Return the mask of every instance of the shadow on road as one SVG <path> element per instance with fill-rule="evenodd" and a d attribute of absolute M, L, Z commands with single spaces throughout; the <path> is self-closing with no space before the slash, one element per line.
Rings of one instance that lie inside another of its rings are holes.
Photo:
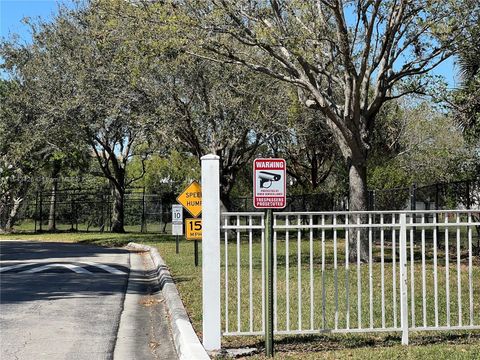
<path fill-rule="evenodd" d="M 51 242 L 15 241 L 2 241 L 0 244 L 0 261 L 19 261 L 32 260 L 32 261 L 51 258 L 97 256 L 109 254 L 125 254 L 129 252 L 127 250 L 101 247 L 89 245 L 82 245 L 65 243 Z"/>
<path fill-rule="evenodd" d="M 15 241 L 1 242 L 1 253 L 2 267 L 26 263 L 32 264 L 13 271 L 0 273 L 0 301 L 1 305 L 31 302 L 42 300 L 53 300 L 73 298 L 91 298 L 126 293 L 128 280 L 134 285 L 129 288 L 135 293 L 144 295 L 153 293 L 160 290 L 160 286 L 152 288 L 155 272 L 130 271 L 127 259 L 123 259 L 122 263 L 114 263 L 110 255 L 117 256 L 128 255 L 129 251 L 123 249 L 107 248 L 89 245 L 84 245 L 60 243 L 48 243 Z M 75 273 L 67 269 L 55 268 L 36 273 L 20 273 L 20 271 L 51 263 L 74 264 L 90 269 L 83 262 L 85 257 L 91 262 L 107 265 L 123 272 L 122 274 L 115 274 L 99 271 L 88 274 Z M 45 261 L 49 259 L 56 259 L 51 261 Z"/>

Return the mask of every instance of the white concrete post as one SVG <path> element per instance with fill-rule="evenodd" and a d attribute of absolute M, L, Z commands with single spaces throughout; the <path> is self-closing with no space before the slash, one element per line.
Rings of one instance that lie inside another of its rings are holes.
<path fill-rule="evenodd" d="M 208 351 L 219 350 L 221 347 L 221 339 L 220 268 L 220 209 L 219 156 L 208 154 L 201 158 L 202 213 L 202 261 L 203 291 L 203 346 Z"/>
<path fill-rule="evenodd" d="M 406 214 L 400 214 L 400 245 L 399 243 L 400 251 L 400 302 L 402 337 L 402 345 L 408 345 L 409 341 L 409 324 L 408 313 L 407 272 L 407 231 Z"/>

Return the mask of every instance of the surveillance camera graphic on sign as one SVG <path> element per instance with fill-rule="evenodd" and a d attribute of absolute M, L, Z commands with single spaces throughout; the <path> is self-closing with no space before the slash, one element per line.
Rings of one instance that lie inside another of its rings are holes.
<path fill-rule="evenodd" d="M 281 175 L 265 171 L 259 171 L 260 187 L 260 188 L 267 189 L 271 187 L 272 183 L 280 180 L 281 179 Z"/>
<path fill-rule="evenodd" d="M 284 159 L 272 158 L 260 158 L 254 160 L 253 173 L 253 180 L 254 208 L 284 208 L 286 205 L 286 164 Z"/>

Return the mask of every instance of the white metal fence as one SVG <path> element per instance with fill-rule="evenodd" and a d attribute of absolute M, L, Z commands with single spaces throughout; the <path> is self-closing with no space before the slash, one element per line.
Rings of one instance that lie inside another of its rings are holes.
<path fill-rule="evenodd" d="M 348 333 L 354 332 L 402 331 L 402 343 L 408 343 L 408 332 L 412 330 L 457 330 L 480 329 L 480 260 L 478 247 L 480 223 L 480 211 L 445 211 L 335 212 L 274 212 L 274 277 L 274 334 L 308 334 L 326 332 Z M 221 214 L 222 270 L 222 335 L 263 335 L 265 326 L 265 297 L 264 262 L 265 225 L 263 213 L 227 213 Z M 368 250 L 360 256 L 362 241 Z M 353 246 L 356 254 L 353 258 L 349 257 Z"/>

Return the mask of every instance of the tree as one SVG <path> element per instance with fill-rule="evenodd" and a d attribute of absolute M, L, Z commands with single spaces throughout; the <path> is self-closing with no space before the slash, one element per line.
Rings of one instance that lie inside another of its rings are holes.
<path fill-rule="evenodd" d="M 31 185 L 32 177 L 39 173 L 47 161 L 48 155 L 51 148 L 45 145 L 45 139 L 41 133 L 35 131 L 36 125 L 36 118 L 34 109 L 25 105 L 22 100 L 23 88 L 22 84 L 10 78 L 10 80 L 0 80 L 0 202 L 0 231 L 12 231 L 19 211 Z"/>
<path fill-rule="evenodd" d="M 459 72 L 461 81 L 459 88 L 452 91 L 452 98 L 449 102 L 452 110 L 468 141 L 480 148 L 480 47 L 480 4 L 476 1 L 468 0 L 467 5 L 462 10 L 462 15 L 471 19 L 472 25 L 464 30 L 462 34 L 462 40 L 454 50 L 458 58 Z"/>
<path fill-rule="evenodd" d="M 282 90 L 265 77 L 254 76 L 245 70 L 229 66 L 221 66 L 188 56 L 182 56 L 176 68 L 163 79 L 162 83 L 165 87 L 161 113 L 165 116 L 164 122 L 170 125 L 172 143 L 180 149 L 189 152 L 197 158 L 200 164 L 200 158 L 207 153 L 213 153 L 220 156 L 220 168 L 221 200 L 226 207 L 230 209 L 230 193 L 240 170 L 249 164 L 260 146 L 276 129 L 275 123 L 282 115 L 283 107 L 272 101 L 274 94 L 278 95 Z"/>
<path fill-rule="evenodd" d="M 294 180 L 294 188 L 303 193 L 310 193 L 318 191 L 321 184 L 323 184 L 331 174 L 335 164 L 335 160 L 339 157 L 338 149 L 334 144 L 331 133 L 322 123 L 317 121 L 317 117 L 321 115 L 315 110 L 304 108 L 296 99 L 292 99 L 288 109 L 288 128 L 272 137 L 269 141 L 269 145 L 272 150 L 273 157 L 284 157 L 287 161 L 287 172 Z M 291 191 L 296 191 L 291 187 Z"/>
<path fill-rule="evenodd" d="M 367 165 L 372 130 L 375 126 L 375 118 L 384 103 L 408 94 L 424 92 L 430 78 L 423 76 L 451 55 L 450 45 L 457 42 L 460 25 L 450 26 L 450 20 L 454 14 L 449 2 L 380 0 L 370 1 L 311 0 L 307 1 L 248 1 L 213 0 L 192 2 L 189 8 L 189 19 L 198 29 L 202 29 L 201 40 L 194 38 L 201 50 L 197 48 L 191 51 L 210 60 L 237 64 L 296 86 L 303 102 L 307 107 L 317 109 L 324 115 L 319 118 L 331 131 L 349 169 L 349 210 L 365 210 L 367 206 Z M 361 258 L 366 261 L 368 244 L 363 235 Z M 351 246 L 350 258 L 355 257 L 355 246 Z"/>
<path fill-rule="evenodd" d="M 414 99 L 396 102 L 397 108 L 391 115 L 390 119 L 385 118 L 382 125 L 387 125 L 382 128 L 378 127 L 375 132 L 376 138 L 382 138 L 375 142 L 376 151 L 371 158 L 372 163 L 369 169 L 369 187 L 375 189 L 408 187 L 413 183 L 428 184 L 457 181 L 470 177 L 475 158 L 474 153 L 464 140 L 458 127 L 451 116 L 442 112 L 426 102 L 419 102 Z"/>
<path fill-rule="evenodd" d="M 64 132 L 63 140 L 73 131 L 73 138 L 80 139 L 89 146 L 100 167 L 103 176 L 109 180 L 114 198 L 112 213 L 112 232 L 124 232 L 124 216 L 123 211 L 125 188 L 138 178 L 126 178 L 126 167 L 128 162 L 136 153 L 144 160 L 148 149 L 148 136 L 151 123 L 150 101 L 136 85 L 136 75 L 132 73 L 130 63 L 137 61 L 128 55 L 135 53 L 129 51 L 134 42 L 124 42 L 125 35 L 118 29 L 123 29 L 122 21 L 128 21 L 103 12 L 96 12 L 96 7 L 92 6 L 73 10 L 61 9 L 59 14 L 52 23 L 46 23 L 32 26 L 34 41 L 32 45 L 21 45 L 13 43 L 3 43 L 2 48 L 2 56 L 6 59 L 4 67 L 21 78 L 22 82 L 28 83 L 31 99 L 39 104 L 41 123 L 45 128 L 60 127 Z"/>
<path fill-rule="evenodd" d="M 220 156 L 221 184 L 221 198 L 226 207 L 230 206 L 230 195 L 240 170 L 246 166 L 264 142 L 271 139 L 274 134 L 290 131 L 285 121 L 291 101 L 287 95 L 291 87 L 267 76 L 226 64 L 217 64 L 188 54 L 186 41 L 177 30 L 181 13 L 181 9 L 168 7 L 168 2 L 154 2 L 132 7 L 121 1 L 110 3 L 107 11 L 128 17 L 136 27 L 135 31 L 142 34 L 138 48 L 138 57 L 143 59 L 142 66 L 138 68 L 144 89 L 152 97 L 159 99 L 157 113 L 167 126 L 159 137 L 162 142 L 168 141 L 182 153 L 188 152 L 198 158 L 210 152 Z"/>

